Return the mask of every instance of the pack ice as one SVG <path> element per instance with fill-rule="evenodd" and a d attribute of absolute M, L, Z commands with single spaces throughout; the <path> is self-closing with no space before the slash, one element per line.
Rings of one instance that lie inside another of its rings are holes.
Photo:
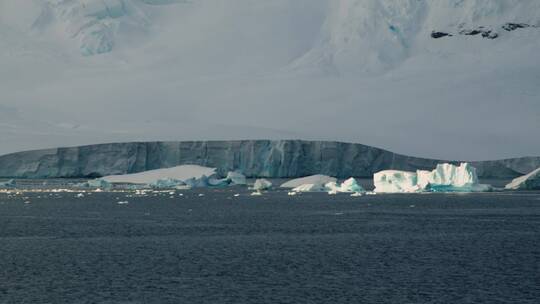
<path fill-rule="evenodd" d="M 375 192 L 382 193 L 401 193 L 424 192 L 482 192 L 491 190 L 491 185 L 480 184 L 477 177 L 476 168 L 472 167 L 469 163 L 462 163 L 458 166 L 446 163 L 438 165 L 433 171 L 419 170 L 412 172 L 393 170 L 387 170 L 375 173 L 374 178 Z"/>

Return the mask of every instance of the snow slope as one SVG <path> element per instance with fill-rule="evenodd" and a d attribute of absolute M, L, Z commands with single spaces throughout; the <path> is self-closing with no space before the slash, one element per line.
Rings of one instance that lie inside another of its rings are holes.
<path fill-rule="evenodd" d="M 343 140 L 378 146 L 406 154 L 448 159 L 488 159 L 540 154 L 540 142 L 532 140 L 540 128 L 540 55 L 540 0 L 276 0 L 272 1 L 224 0 L 0 0 L 0 154 L 27 149 L 117 141 L 255 138 L 296 138 Z M 498 34 L 497 39 L 461 34 L 481 28 Z M 529 25 L 510 31 L 502 28 L 508 22 Z M 434 30 L 453 35 L 435 39 L 430 36 Z"/>

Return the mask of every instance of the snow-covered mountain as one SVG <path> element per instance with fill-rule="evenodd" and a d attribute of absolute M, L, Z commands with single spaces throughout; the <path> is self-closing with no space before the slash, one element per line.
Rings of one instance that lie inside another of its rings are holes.
<path fill-rule="evenodd" d="M 406 154 L 453 159 L 486 159 L 540 154 L 540 143 L 536 139 L 540 123 L 540 0 L 214 0 L 0 0 L 0 154 L 25 149 L 116 141 L 259 138 L 295 138 L 345 140 L 378 146 Z"/>

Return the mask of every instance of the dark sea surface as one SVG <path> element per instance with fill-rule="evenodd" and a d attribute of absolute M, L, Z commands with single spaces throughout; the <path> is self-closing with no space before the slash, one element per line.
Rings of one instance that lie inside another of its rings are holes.
<path fill-rule="evenodd" d="M 540 192 L 513 192 L 474 194 L 425 194 L 381 195 L 357 197 L 311 193 L 292 196 L 283 191 L 266 193 L 262 196 L 250 196 L 247 190 L 227 188 L 151 194 L 135 197 L 132 193 L 94 193 L 78 199 L 75 193 L 25 193 L 17 195 L 0 194 L 0 303 L 536 303 L 540 303 Z"/>

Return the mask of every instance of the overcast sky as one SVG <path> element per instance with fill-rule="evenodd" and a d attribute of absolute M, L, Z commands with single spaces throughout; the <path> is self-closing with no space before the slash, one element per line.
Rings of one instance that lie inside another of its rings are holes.
<path fill-rule="evenodd" d="M 107 1 L 67 2 L 52 6 L 55 1 L 32 1 L 0 0 L 0 154 L 30 149 L 120 141 L 151 140 L 272 139 L 315 139 L 347 141 L 372 145 L 409 155 L 450 159 L 478 160 L 522 156 L 540 156 L 540 28 L 533 27 L 507 32 L 500 27 L 510 20 L 540 25 L 540 0 L 400 1 L 351 0 L 347 1 L 303 0 L 249 1 L 147 1 L 137 0 Z M 481 26 L 489 26 L 500 35 L 496 40 L 458 34 L 460 30 Z M 444 30 L 455 36 L 438 39 L 429 37 L 432 30 Z"/>

